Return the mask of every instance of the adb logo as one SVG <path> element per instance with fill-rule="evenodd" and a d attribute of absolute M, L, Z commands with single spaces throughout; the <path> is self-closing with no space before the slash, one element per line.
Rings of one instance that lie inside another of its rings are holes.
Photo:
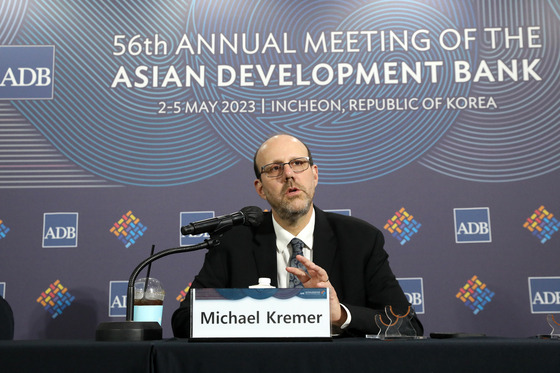
<path fill-rule="evenodd" d="M 474 243 L 491 242 L 491 232 L 489 208 L 487 207 L 481 208 L 454 208 L 455 232 L 456 243 Z"/>
<path fill-rule="evenodd" d="M 21 99 L 52 99 L 54 86 L 54 70 L 55 46 L 0 46 L 0 99 L 18 100 Z"/>
<path fill-rule="evenodd" d="M 560 313 L 560 277 L 529 277 L 529 292 L 531 304 L 531 313 Z"/>
<path fill-rule="evenodd" d="M 336 213 L 347 216 L 351 216 L 351 209 L 331 209 L 329 210 L 325 210 L 325 212 L 331 212 Z"/>
<path fill-rule="evenodd" d="M 199 211 L 195 212 L 180 212 L 180 227 L 182 227 L 190 224 L 190 223 L 215 217 L 215 211 Z M 207 233 L 196 235 L 190 235 L 182 236 L 179 228 L 180 240 L 180 244 L 181 246 L 197 244 L 200 243 L 205 239 L 209 238 L 209 235 Z"/>
<path fill-rule="evenodd" d="M 109 317 L 126 317 L 126 307 L 127 295 L 128 281 L 110 281 L 109 298 Z"/>
<path fill-rule="evenodd" d="M 78 213 L 64 213 L 44 213 L 43 238 L 43 248 L 77 247 L 78 237 Z"/>
<path fill-rule="evenodd" d="M 425 314 L 424 302 L 423 283 L 423 278 L 397 278 L 398 281 L 408 301 L 413 307 L 417 314 Z"/>

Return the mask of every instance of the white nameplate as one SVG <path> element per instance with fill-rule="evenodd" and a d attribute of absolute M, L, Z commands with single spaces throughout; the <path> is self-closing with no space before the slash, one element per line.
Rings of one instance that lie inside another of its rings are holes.
<path fill-rule="evenodd" d="M 322 288 L 282 289 L 271 288 L 267 289 L 191 289 L 191 338 L 331 338 L 331 333 L 328 289 Z"/>

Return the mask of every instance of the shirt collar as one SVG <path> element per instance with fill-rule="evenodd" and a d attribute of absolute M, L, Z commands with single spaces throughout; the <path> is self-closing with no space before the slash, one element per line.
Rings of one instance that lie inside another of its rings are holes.
<path fill-rule="evenodd" d="M 273 225 L 276 236 L 277 242 L 277 251 L 281 253 L 287 250 L 289 244 L 291 240 L 295 237 L 301 239 L 309 250 L 312 250 L 313 244 L 313 236 L 315 224 L 315 212 L 313 208 L 312 215 L 308 223 L 297 236 L 294 236 L 289 232 L 280 226 L 272 216 Z"/>

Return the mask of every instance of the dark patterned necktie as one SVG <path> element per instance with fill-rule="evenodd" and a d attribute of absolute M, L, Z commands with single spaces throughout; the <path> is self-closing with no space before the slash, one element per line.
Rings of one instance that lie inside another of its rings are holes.
<path fill-rule="evenodd" d="M 292 253 L 289 264 L 292 267 L 298 268 L 302 270 L 307 273 L 306 267 L 296 259 L 296 255 L 303 255 L 303 248 L 305 245 L 302 240 L 298 239 L 299 238 L 295 238 L 290 241 L 292 248 Z M 289 280 L 289 288 L 303 288 L 303 285 L 299 279 L 294 275 L 290 273 Z"/>

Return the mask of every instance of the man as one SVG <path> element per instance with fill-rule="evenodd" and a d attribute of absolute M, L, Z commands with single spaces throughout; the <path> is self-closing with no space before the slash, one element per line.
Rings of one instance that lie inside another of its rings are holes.
<path fill-rule="evenodd" d="M 259 277 L 270 278 L 274 287 L 289 287 L 294 284 L 306 287 L 325 287 L 330 289 L 330 307 L 332 328 L 338 333 L 353 335 L 376 334 L 378 330 L 375 321 L 375 315 L 384 313 L 385 306 L 391 305 L 397 314 L 406 314 L 409 304 L 389 266 L 382 233 L 376 228 L 362 220 L 333 213 L 326 213 L 313 206 L 313 199 L 318 180 L 318 170 L 306 145 L 293 136 L 283 134 L 271 137 L 262 144 L 255 154 L 254 163 L 256 178 L 254 185 L 258 194 L 270 204 L 272 213 L 266 213 L 262 224 L 258 227 L 239 226 L 224 234 L 219 245 L 208 252 L 201 270 L 190 287 L 225 288 L 243 288 L 256 284 Z M 172 317 L 173 330 L 176 337 L 188 337 L 190 324 L 189 300 L 189 295 Z M 290 256 L 300 243 L 291 243 L 294 237 L 304 242 L 303 255 L 299 255 L 290 264 Z M 423 328 L 415 316 L 411 322 L 419 335 L 423 334 Z"/>

